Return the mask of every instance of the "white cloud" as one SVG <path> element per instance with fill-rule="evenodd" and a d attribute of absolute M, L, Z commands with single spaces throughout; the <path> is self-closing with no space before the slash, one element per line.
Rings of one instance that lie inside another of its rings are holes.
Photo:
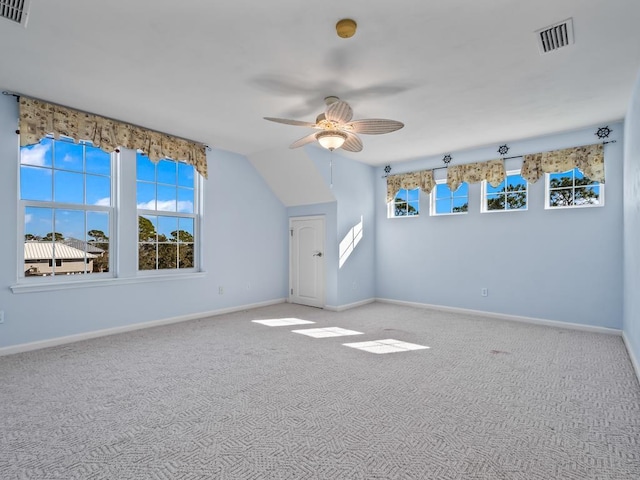
<path fill-rule="evenodd" d="M 105 198 L 102 198 L 98 200 L 94 203 L 94 205 L 101 206 L 110 206 L 111 204 L 110 196 Z"/>
<path fill-rule="evenodd" d="M 156 202 L 152 200 L 147 202 L 138 203 L 137 208 L 145 210 L 171 211 L 175 211 L 175 201 L 159 201 L 156 206 Z M 193 212 L 193 203 L 189 201 L 178 201 L 177 208 L 177 212 Z"/>
<path fill-rule="evenodd" d="M 21 154 L 21 163 L 26 164 L 38 166 L 46 166 L 46 155 L 50 148 L 50 144 L 37 144 L 30 148 L 26 148 L 22 149 Z"/>
<path fill-rule="evenodd" d="M 25 224 L 30 224 L 33 218 L 32 214 L 26 214 L 25 217 Z"/>

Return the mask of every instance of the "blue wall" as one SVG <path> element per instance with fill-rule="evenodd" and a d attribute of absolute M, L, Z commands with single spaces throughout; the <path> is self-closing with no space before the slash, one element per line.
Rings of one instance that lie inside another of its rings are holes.
<path fill-rule="evenodd" d="M 375 208 L 374 185 L 375 169 L 370 165 L 348 159 L 336 153 L 315 147 L 308 147 L 306 151 L 331 189 L 337 201 L 337 216 L 336 235 L 332 240 L 337 253 L 339 244 L 355 225 L 363 221 L 363 237 L 340 268 L 336 255 L 336 263 L 332 264 L 337 276 L 337 303 L 329 305 L 343 308 L 356 303 L 375 299 Z"/>
<path fill-rule="evenodd" d="M 376 273 L 378 297 L 404 301 L 620 329 L 622 325 L 622 199 L 623 127 L 621 123 L 610 124 L 617 142 L 605 145 L 606 190 L 604 207 L 544 210 L 544 178 L 529 186 L 529 210 L 500 213 L 480 213 L 481 184 L 470 185 L 469 214 L 429 217 L 429 198 L 421 193 L 420 217 L 387 219 L 386 184 L 381 167 L 376 177 Z M 509 156 L 596 143 L 594 128 L 509 143 Z M 497 145 L 452 153 L 455 165 L 489 160 L 497 157 Z M 421 159 L 393 166 L 393 174 L 442 166 L 442 156 Z M 507 169 L 519 168 L 521 160 L 507 160 Z M 481 288 L 488 288 L 488 297 L 481 296 Z M 447 173 L 442 170 L 437 173 L 443 177 Z"/>
<path fill-rule="evenodd" d="M 18 137 L 16 133 L 18 109 L 14 97 L 0 96 L 0 206 L 2 230 L 0 237 L 0 309 L 5 311 L 5 323 L 0 325 L 0 347 L 8 346 L 139 323 L 165 319 L 284 299 L 286 295 L 288 282 L 288 223 L 286 210 L 244 156 L 217 150 L 208 153 L 209 179 L 204 181 L 204 221 L 203 240 L 204 274 L 189 278 L 175 278 L 159 281 L 137 281 L 125 284 L 116 282 L 107 286 L 26 293 L 12 293 L 10 287 L 16 284 L 19 263 L 17 258 L 18 192 Z M 120 237 L 137 239 L 136 221 L 127 223 L 133 227 L 120 232 Z M 218 286 L 224 286 L 224 295 L 218 295 Z M 122 198 L 135 198 L 128 192 L 124 192 Z"/>
<path fill-rule="evenodd" d="M 633 92 L 625 122 L 624 179 L 624 318 L 623 331 L 632 354 L 635 358 L 636 368 L 639 368 L 640 356 L 640 196 L 640 77 L 639 75 Z"/>

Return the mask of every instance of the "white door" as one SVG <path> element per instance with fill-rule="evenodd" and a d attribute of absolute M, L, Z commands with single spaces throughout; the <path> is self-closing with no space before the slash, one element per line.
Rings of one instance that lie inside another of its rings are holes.
<path fill-rule="evenodd" d="M 299 217 L 290 219 L 290 294 L 289 298 L 290 302 L 317 307 L 324 307 L 324 267 L 325 263 L 324 250 L 325 224 L 324 217 Z"/>

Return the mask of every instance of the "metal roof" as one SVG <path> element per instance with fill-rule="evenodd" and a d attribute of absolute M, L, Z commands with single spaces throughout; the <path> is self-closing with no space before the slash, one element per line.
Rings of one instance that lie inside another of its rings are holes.
<path fill-rule="evenodd" d="M 59 242 L 27 241 L 24 246 L 24 260 L 31 260 L 50 259 L 54 258 L 54 245 L 55 247 L 55 258 L 62 259 L 75 259 L 94 258 L 98 256 L 64 244 Z"/>
<path fill-rule="evenodd" d="M 63 239 L 63 243 L 66 245 L 83 251 L 85 250 L 90 253 L 102 254 L 106 251 L 100 248 L 89 242 L 86 242 L 76 238 L 71 237 Z"/>

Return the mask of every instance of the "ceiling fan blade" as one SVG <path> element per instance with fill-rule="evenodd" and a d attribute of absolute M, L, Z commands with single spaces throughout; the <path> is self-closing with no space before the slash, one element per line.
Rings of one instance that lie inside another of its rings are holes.
<path fill-rule="evenodd" d="M 278 118 L 270 117 L 262 117 L 266 120 L 267 120 L 279 123 L 297 126 L 300 126 L 312 128 L 316 128 L 316 124 L 314 123 L 302 121 L 287 119 Z"/>
<path fill-rule="evenodd" d="M 353 121 L 348 124 L 352 129 L 353 132 L 364 134 L 383 134 L 392 132 L 403 128 L 404 124 L 398 121 L 383 119 L 364 119 L 362 120 L 357 120 Z"/>
<path fill-rule="evenodd" d="M 353 117 L 353 113 L 352 109 L 348 103 L 343 101 L 337 101 L 328 105 L 325 111 L 325 115 L 326 119 L 332 121 L 340 123 L 346 123 L 350 121 Z"/>
<path fill-rule="evenodd" d="M 310 143 L 316 141 L 316 133 L 312 133 L 312 134 L 306 136 L 296 141 L 289 146 L 290 150 L 291 149 L 297 148 Z"/>
<path fill-rule="evenodd" d="M 347 138 L 341 148 L 348 151 L 355 152 L 359 152 L 363 149 L 363 145 L 361 140 L 356 134 L 349 132 L 344 132 L 347 134 Z"/>

